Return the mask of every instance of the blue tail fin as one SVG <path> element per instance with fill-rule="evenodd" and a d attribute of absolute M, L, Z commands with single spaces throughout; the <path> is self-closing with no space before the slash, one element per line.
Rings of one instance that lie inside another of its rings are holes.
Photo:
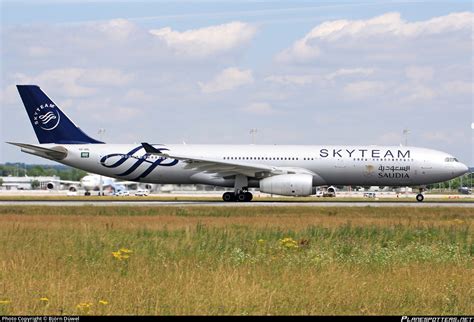
<path fill-rule="evenodd" d="M 41 89 L 35 85 L 16 85 L 38 139 L 40 143 L 78 144 L 99 143 L 103 143 L 92 138 L 87 135 L 81 130 L 61 111 L 57 105 L 53 103 Z"/>

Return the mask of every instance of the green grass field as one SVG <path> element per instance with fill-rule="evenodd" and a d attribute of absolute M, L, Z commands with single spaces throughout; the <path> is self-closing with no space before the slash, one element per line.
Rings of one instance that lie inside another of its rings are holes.
<path fill-rule="evenodd" d="M 223 314 L 241 315 L 262 314 L 325 314 L 464 315 L 474 314 L 473 262 L 474 250 L 472 228 L 474 208 L 337 207 L 162 207 L 76 206 L 68 207 L 28 206 L 0 206 L 0 315 L 112 314 L 167 315 L 196 314 L 210 315 Z"/>
<path fill-rule="evenodd" d="M 53 200 L 70 201 L 157 201 L 185 201 L 222 202 L 222 197 L 214 195 L 207 196 L 179 195 L 160 195 L 138 196 L 100 196 L 94 195 L 90 196 L 42 195 L 0 195 L 0 201 L 19 201 L 34 200 L 49 201 Z M 415 196 L 406 196 L 402 195 L 398 198 L 382 196 L 375 198 L 353 197 L 322 197 L 308 196 L 310 197 L 261 196 L 255 195 L 252 202 L 296 202 L 300 203 L 309 202 L 372 202 L 408 202 L 417 203 Z M 433 195 L 425 194 L 425 202 L 447 203 L 472 202 L 474 205 L 474 197 L 463 195 L 454 195 L 450 197 L 433 197 Z"/>

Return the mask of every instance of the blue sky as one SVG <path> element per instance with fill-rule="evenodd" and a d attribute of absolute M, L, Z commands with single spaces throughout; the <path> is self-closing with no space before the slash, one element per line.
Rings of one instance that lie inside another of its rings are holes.
<path fill-rule="evenodd" d="M 100 127 L 106 129 L 105 140 L 112 143 L 131 143 L 145 141 L 169 143 L 213 143 L 246 144 L 251 142 L 250 128 L 258 128 L 257 144 L 401 144 L 403 129 L 409 128 L 408 144 L 438 149 L 454 154 L 467 163 L 474 165 L 472 120 L 473 78 L 472 26 L 473 10 L 471 1 L 152 1 L 135 2 L 120 1 L 2 1 L 2 17 L 1 128 L 0 141 L 37 142 L 14 85 L 21 83 L 37 83 L 84 130 L 94 137 Z M 0 162 L 15 161 L 44 162 L 1 143 Z"/>

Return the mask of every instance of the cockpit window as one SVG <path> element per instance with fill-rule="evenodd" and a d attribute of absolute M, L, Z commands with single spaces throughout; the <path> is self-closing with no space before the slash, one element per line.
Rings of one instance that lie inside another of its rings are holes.
<path fill-rule="evenodd" d="M 445 162 L 459 162 L 457 158 L 450 157 L 446 157 L 445 160 Z"/>

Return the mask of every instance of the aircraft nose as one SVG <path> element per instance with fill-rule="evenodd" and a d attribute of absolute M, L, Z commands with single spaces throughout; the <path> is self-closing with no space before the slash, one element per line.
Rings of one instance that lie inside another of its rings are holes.
<path fill-rule="evenodd" d="M 469 170 L 469 169 L 465 164 L 461 163 L 460 162 L 457 168 L 457 176 L 460 176 L 468 172 Z"/>

